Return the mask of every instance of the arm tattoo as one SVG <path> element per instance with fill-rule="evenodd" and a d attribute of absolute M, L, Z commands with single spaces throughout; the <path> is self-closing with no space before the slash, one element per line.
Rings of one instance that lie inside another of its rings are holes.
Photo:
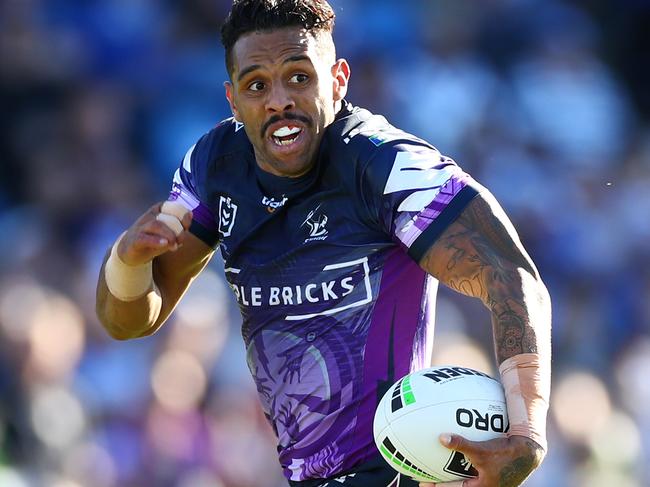
<path fill-rule="evenodd" d="M 504 303 L 495 303 L 492 309 L 493 326 L 495 334 L 495 344 L 497 356 L 502 361 L 512 356 L 522 353 L 535 353 L 538 351 L 534 333 L 526 318 L 528 312 L 525 306 L 513 299 L 506 298 Z"/>
<path fill-rule="evenodd" d="M 493 198 L 479 195 L 467 207 L 460 216 L 437 241 L 421 261 L 421 265 L 435 277 L 455 291 L 481 299 L 491 312 L 497 358 L 499 363 L 514 355 L 537 351 L 536 333 L 531 323 L 538 320 L 534 314 L 543 312 L 544 305 L 539 306 L 542 285 L 536 268 L 524 249 L 506 215 Z"/>
<path fill-rule="evenodd" d="M 511 463 L 502 469 L 499 476 L 499 487 L 515 487 L 521 484 L 535 467 L 533 455 L 525 455 L 517 458 Z"/>
<path fill-rule="evenodd" d="M 529 440 L 525 442 L 530 450 L 530 453 L 520 456 L 512 461 L 511 463 L 502 468 L 499 474 L 499 487 L 515 487 L 521 485 L 524 481 L 542 461 L 544 454 L 540 447 L 533 442 Z"/>

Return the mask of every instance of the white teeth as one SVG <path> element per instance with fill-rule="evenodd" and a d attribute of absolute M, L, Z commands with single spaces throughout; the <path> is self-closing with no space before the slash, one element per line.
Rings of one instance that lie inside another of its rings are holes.
<path fill-rule="evenodd" d="M 298 127 L 293 127 L 291 128 L 287 126 L 284 126 L 274 132 L 273 135 L 276 137 L 286 137 L 298 133 L 302 130 Z"/>
<path fill-rule="evenodd" d="M 276 144 L 282 146 L 286 146 L 291 144 L 296 140 L 295 138 L 287 140 L 275 139 L 274 140 Z"/>

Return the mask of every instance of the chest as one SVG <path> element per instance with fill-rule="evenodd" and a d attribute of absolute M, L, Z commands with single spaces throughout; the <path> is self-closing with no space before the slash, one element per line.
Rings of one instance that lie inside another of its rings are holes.
<path fill-rule="evenodd" d="M 364 209 L 359 198 L 342 187 L 326 188 L 318 187 L 297 196 L 268 196 L 259 191 L 239 191 L 221 192 L 214 197 L 214 212 L 218 217 L 218 229 L 220 236 L 220 249 L 227 266 L 266 266 L 282 261 L 294 265 L 310 265 L 316 260 L 330 260 L 349 253 L 350 249 L 386 243 L 390 241 L 372 226 L 364 216 Z"/>

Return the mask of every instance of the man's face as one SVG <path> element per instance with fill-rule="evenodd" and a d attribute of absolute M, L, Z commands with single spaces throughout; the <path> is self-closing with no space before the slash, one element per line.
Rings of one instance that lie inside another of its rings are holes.
<path fill-rule="evenodd" d="M 242 36 L 233 47 L 233 58 L 232 83 L 226 83 L 226 95 L 236 119 L 244 124 L 247 135 L 254 147 L 257 163 L 263 170 L 279 176 L 295 177 L 306 173 L 313 165 L 326 127 L 333 122 L 335 115 L 346 92 L 350 69 L 344 60 L 335 61 L 332 49 L 327 49 L 327 33 L 313 35 L 301 28 L 284 28 L 276 30 L 251 33 Z"/>

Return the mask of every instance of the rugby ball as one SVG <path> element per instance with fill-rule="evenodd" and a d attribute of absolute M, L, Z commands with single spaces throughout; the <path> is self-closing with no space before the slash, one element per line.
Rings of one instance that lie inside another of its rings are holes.
<path fill-rule="evenodd" d="M 375 444 L 384 458 L 395 470 L 419 482 L 445 482 L 475 477 L 478 473 L 462 453 L 448 449 L 441 445 L 438 438 L 441 433 L 459 434 L 472 441 L 484 441 L 504 436 L 509 428 L 504 392 L 501 383 L 483 372 L 459 366 L 437 366 L 408 374 L 390 387 L 381 400 L 375 413 L 373 428 Z"/>

